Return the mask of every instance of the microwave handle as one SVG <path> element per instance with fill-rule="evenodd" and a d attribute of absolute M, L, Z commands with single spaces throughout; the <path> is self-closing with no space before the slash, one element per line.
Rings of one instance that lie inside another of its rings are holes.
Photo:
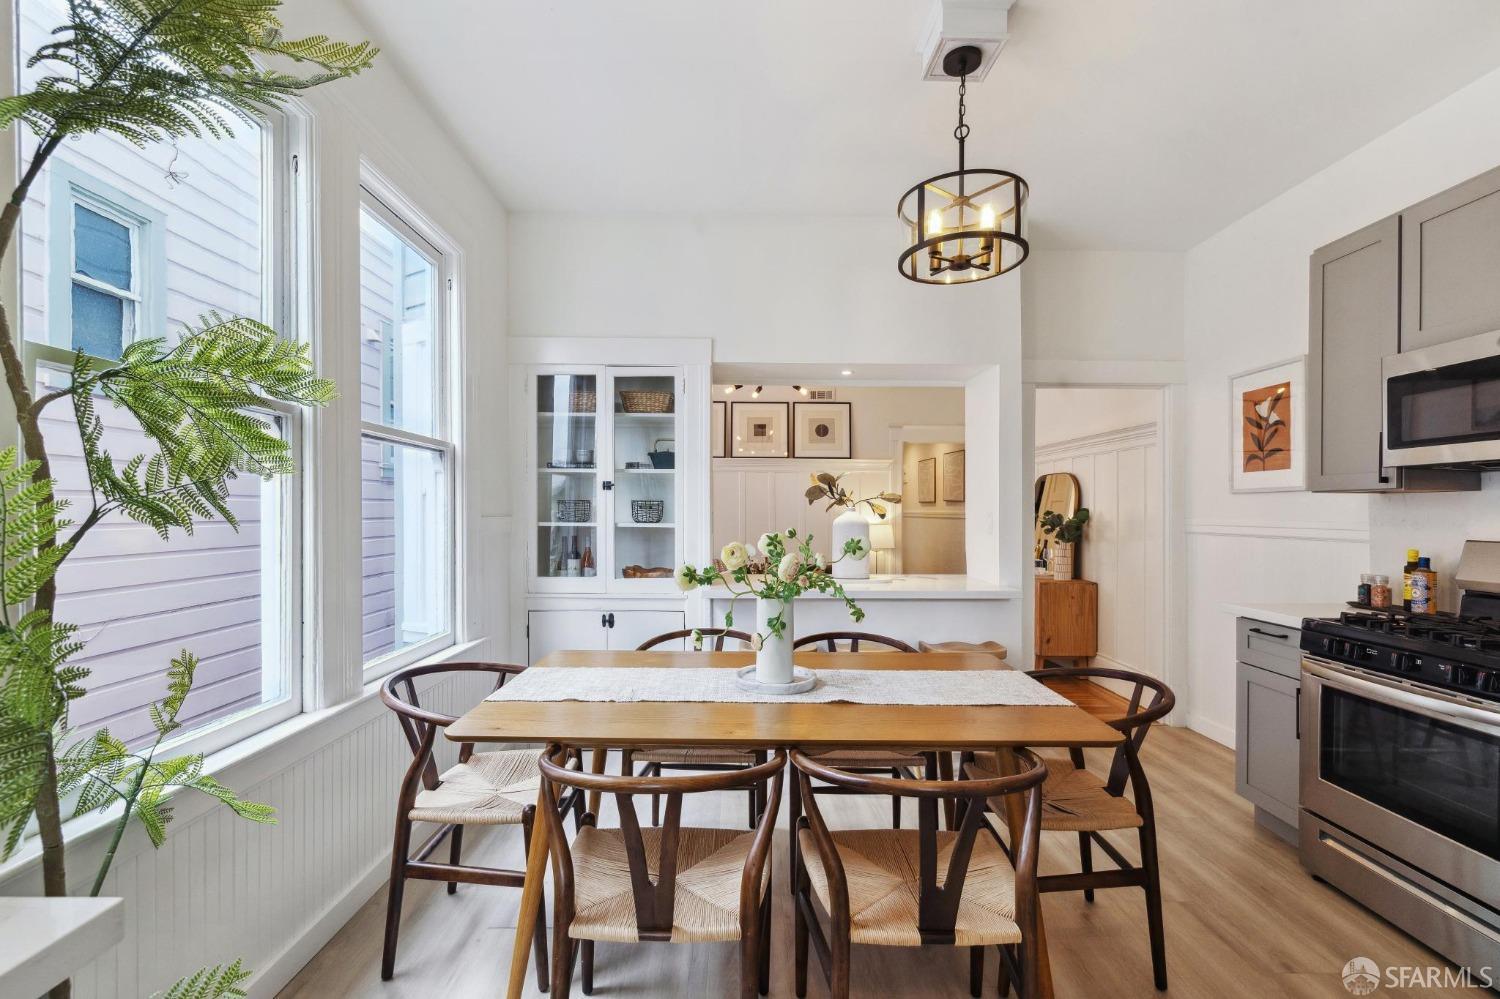
<path fill-rule="evenodd" d="M 1384 431 L 1382 430 L 1378 433 L 1377 440 L 1377 481 L 1382 484 L 1388 484 L 1391 480 L 1386 473 L 1386 469 L 1384 465 Z"/>

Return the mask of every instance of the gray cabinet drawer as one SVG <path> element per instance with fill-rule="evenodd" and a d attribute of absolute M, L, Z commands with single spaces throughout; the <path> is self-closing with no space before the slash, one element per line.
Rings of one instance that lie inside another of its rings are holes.
<path fill-rule="evenodd" d="M 1236 786 L 1240 795 L 1290 825 L 1296 826 L 1298 820 L 1300 731 L 1298 716 L 1300 704 L 1300 680 L 1240 662 L 1237 667 Z"/>
<path fill-rule="evenodd" d="M 1237 623 L 1237 660 L 1294 679 L 1300 678 L 1300 630 L 1247 618 L 1238 618 Z"/>

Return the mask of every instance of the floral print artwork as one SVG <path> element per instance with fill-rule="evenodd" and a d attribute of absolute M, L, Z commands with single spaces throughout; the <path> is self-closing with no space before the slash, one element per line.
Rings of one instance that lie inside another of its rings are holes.
<path fill-rule="evenodd" d="M 1292 467 L 1292 418 L 1291 383 L 1287 381 L 1243 392 L 1241 398 L 1243 471 L 1249 473 L 1284 470 Z"/>

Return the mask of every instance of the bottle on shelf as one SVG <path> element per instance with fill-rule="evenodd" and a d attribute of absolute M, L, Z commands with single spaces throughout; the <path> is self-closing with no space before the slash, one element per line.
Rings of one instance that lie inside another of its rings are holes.
<path fill-rule="evenodd" d="M 1402 608 L 1408 611 L 1412 610 L 1412 575 L 1418 569 L 1419 549 L 1411 548 L 1406 551 L 1407 561 L 1403 568 L 1402 581 Z"/>
<path fill-rule="evenodd" d="M 586 543 L 581 558 L 581 568 L 583 577 L 592 577 L 596 575 L 596 569 L 595 560 L 591 544 Z"/>
<path fill-rule="evenodd" d="M 579 577 L 581 573 L 581 555 L 578 548 L 576 535 L 570 537 L 569 546 L 564 575 L 570 577 Z"/>

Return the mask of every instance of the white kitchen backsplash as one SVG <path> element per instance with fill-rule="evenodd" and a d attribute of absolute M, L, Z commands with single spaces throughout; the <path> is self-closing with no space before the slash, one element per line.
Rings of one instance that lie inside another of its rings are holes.
<path fill-rule="evenodd" d="M 1489 472 L 1482 477 L 1482 490 L 1475 492 L 1430 494 L 1374 495 L 1370 500 L 1371 571 L 1395 575 L 1400 573 L 1407 549 L 1414 547 L 1433 559 L 1433 566 L 1439 574 L 1440 609 L 1455 609 L 1457 594 L 1453 579 L 1465 539 L 1500 540 L 1500 472 Z"/>

